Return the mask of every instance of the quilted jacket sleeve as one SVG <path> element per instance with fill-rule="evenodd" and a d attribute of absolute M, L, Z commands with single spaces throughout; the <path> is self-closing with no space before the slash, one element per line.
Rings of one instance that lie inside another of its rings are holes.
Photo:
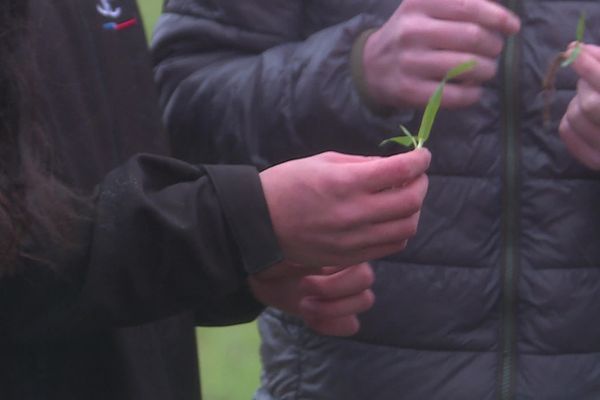
<path fill-rule="evenodd" d="M 264 167 L 282 160 L 326 150 L 366 153 L 378 153 L 378 143 L 392 132 L 399 119 L 405 123 L 413 114 L 408 111 L 394 118 L 380 118 L 364 106 L 352 80 L 350 58 L 353 44 L 362 32 L 383 22 L 365 13 L 357 15 L 340 23 L 311 31 L 305 20 L 305 2 L 270 0 L 248 1 L 171 0 L 166 3 L 165 12 L 158 23 L 153 42 L 155 73 L 160 88 L 165 120 L 172 138 L 174 150 L 178 156 L 196 162 L 242 162 Z"/>

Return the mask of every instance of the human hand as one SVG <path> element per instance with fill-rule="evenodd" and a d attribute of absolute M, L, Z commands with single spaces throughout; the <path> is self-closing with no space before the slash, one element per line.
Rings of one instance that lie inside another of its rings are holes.
<path fill-rule="evenodd" d="M 310 328 L 321 334 L 335 336 L 348 336 L 357 333 L 360 326 L 357 314 L 366 311 L 373 305 L 374 299 L 373 293 L 370 289 L 374 281 L 374 274 L 371 267 L 367 262 L 345 268 L 335 267 L 311 268 L 299 267 L 284 262 L 249 277 L 249 284 L 254 295 L 263 304 L 274 307 L 293 315 L 301 317 Z"/>
<path fill-rule="evenodd" d="M 367 39 L 363 52 L 363 74 L 367 91 L 374 101 L 382 105 L 395 107 L 410 106 L 424 106 L 446 72 L 457 65 L 473 59 L 478 63 L 475 68 L 447 85 L 441 104 L 446 107 L 462 107 L 473 103 L 478 100 L 481 91 L 480 84 L 494 77 L 497 68 L 496 61 L 504 45 L 503 35 L 515 34 L 520 28 L 520 20 L 512 12 L 493 1 L 485 0 L 404 0 L 387 22 Z"/>
<path fill-rule="evenodd" d="M 425 172 L 429 165 L 431 155 L 427 149 L 421 149 L 386 158 L 355 156 L 330 152 L 281 164 L 262 172 L 260 176 L 273 225 L 285 258 L 293 263 L 306 266 L 351 265 L 388 255 L 404 248 L 407 239 L 415 234 L 422 204 L 427 190 L 428 182 Z"/>
<path fill-rule="evenodd" d="M 562 119 L 559 128 L 560 135 L 566 146 L 572 155 L 586 166 L 594 170 L 600 170 L 600 47 L 581 43 L 582 48 L 580 54 L 572 65 L 579 77 L 577 85 L 577 93 L 570 103 L 565 114 Z M 573 45 L 569 48 L 572 52 Z"/>

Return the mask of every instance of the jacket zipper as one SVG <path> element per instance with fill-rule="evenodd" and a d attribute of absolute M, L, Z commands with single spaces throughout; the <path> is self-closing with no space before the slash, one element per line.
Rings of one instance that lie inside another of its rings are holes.
<path fill-rule="evenodd" d="M 504 208 L 503 235 L 502 303 L 501 360 L 499 383 L 499 400 L 511 400 L 515 392 L 516 347 L 516 307 L 517 289 L 516 285 L 518 269 L 517 247 L 518 218 L 517 214 L 518 198 L 518 147 L 516 113 L 517 83 L 515 79 L 517 66 L 516 45 L 516 39 L 514 35 L 507 40 L 503 65 L 504 79 L 503 101 L 504 105 L 504 135 L 505 157 L 504 180 L 505 191 L 503 204 Z M 517 0 L 507 0 L 507 7 L 516 12 Z"/>

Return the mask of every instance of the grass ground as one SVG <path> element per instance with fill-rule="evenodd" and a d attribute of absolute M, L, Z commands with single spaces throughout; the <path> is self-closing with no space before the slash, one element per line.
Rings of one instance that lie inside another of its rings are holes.
<path fill-rule="evenodd" d="M 164 0 L 137 0 L 138 2 L 148 37 L 150 37 L 151 31 L 160 13 L 163 1 Z"/>
<path fill-rule="evenodd" d="M 260 370 L 258 356 L 259 341 L 256 324 L 252 323 L 232 327 L 220 328 L 201 328 L 197 330 L 197 334 L 200 350 L 200 362 L 203 400 L 250 400 L 258 384 Z M 163 0 L 138 0 L 148 37 L 150 37 L 152 28 L 160 13 Z"/>

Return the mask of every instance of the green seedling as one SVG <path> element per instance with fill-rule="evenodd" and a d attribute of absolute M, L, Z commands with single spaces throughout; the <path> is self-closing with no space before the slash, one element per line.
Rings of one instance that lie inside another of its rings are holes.
<path fill-rule="evenodd" d="M 436 89 L 429 99 L 425 109 L 417 135 L 413 135 L 404 125 L 399 125 L 404 135 L 391 138 L 383 141 L 380 146 L 392 142 L 397 143 L 406 147 L 421 148 L 428 139 L 438 111 L 440 107 L 443 92 L 445 85 L 449 80 L 453 79 L 475 67 L 476 62 L 472 60 L 461 64 L 453 68 L 447 72 L 443 79 L 438 85 Z"/>
<path fill-rule="evenodd" d="M 550 120 L 550 106 L 553 94 L 555 90 L 555 83 L 556 77 L 559 67 L 565 68 L 571 65 L 578 57 L 581 51 L 581 47 L 585 33 L 586 25 L 586 16 L 585 12 L 582 12 L 579 18 L 576 31 L 576 44 L 572 51 L 569 53 L 565 51 L 558 54 L 553 61 L 548 70 L 544 78 L 542 85 L 545 100 L 543 120 L 545 125 L 547 126 Z"/>
<path fill-rule="evenodd" d="M 567 58 L 561 63 L 561 67 L 567 67 L 575 61 L 579 55 L 581 51 L 581 46 L 585 32 L 586 23 L 585 22 L 585 12 L 582 12 L 579 19 L 577 27 L 576 36 L 576 43 L 575 47 L 568 58 Z"/>

